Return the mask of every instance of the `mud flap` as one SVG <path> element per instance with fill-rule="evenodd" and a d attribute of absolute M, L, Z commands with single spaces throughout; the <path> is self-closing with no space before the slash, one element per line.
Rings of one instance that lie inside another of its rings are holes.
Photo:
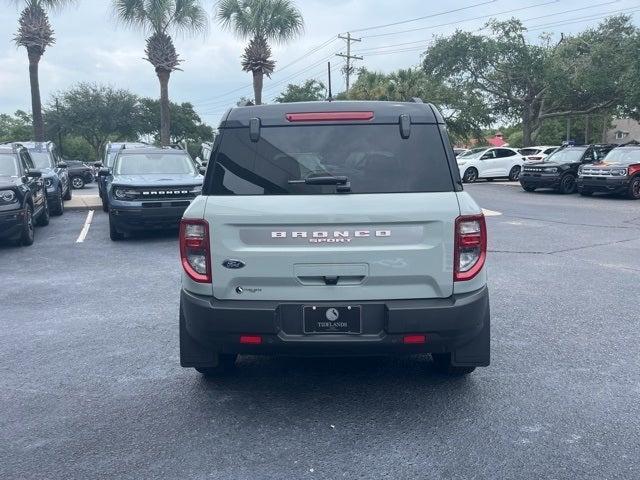
<path fill-rule="evenodd" d="M 484 326 L 478 335 L 474 339 L 455 350 L 452 354 L 451 359 L 452 366 L 470 366 L 485 367 L 490 365 L 490 319 L 489 308 L 487 304 L 487 309 Z"/>
<path fill-rule="evenodd" d="M 179 333 L 180 339 L 180 363 L 182 367 L 217 367 L 219 362 L 217 353 L 195 341 L 189 334 L 186 328 L 184 316 L 181 303 L 180 308 Z"/>

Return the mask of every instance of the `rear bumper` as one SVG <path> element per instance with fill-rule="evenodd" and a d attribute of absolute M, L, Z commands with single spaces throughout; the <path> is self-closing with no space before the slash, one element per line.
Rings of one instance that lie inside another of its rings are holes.
<path fill-rule="evenodd" d="M 305 356 L 402 354 L 454 352 L 454 364 L 462 365 L 485 366 L 489 364 L 489 333 L 490 315 L 488 289 L 485 287 L 475 292 L 457 295 L 444 299 L 371 301 L 349 302 L 362 306 L 362 335 L 324 334 L 307 335 L 303 333 L 302 304 L 298 303 L 255 301 L 222 301 L 209 297 L 198 296 L 183 290 L 181 294 L 181 330 L 188 338 L 181 338 L 181 365 L 186 366 L 200 366 L 207 363 L 207 352 L 226 353 Z M 262 343 L 258 345 L 240 344 L 240 335 L 261 335 Z M 404 344 L 406 334 L 425 334 L 426 342 L 422 344 Z M 310 302 L 307 304 L 328 306 L 330 302 Z M 192 342 L 200 347 L 195 349 L 184 348 Z M 345 302 L 337 302 L 331 306 L 343 305 Z"/>
<path fill-rule="evenodd" d="M 559 187 L 561 177 L 557 175 L 553 174 L 530 174 L 522 173 L 519 179 L 521 185 L 526 187 L 545 188 L 555 188 Z"/>
<path fill-rule="evenodd" d="M 19 210 L 13 210 L 5 212 L 0 212 L 0 239 L 11 239 L 16 238 L 21 234 L 24 223 L 24 215 L 25 211 L 23 208 Z"/>
<path fill-rule="evenodd" d="M 159 202 L 161 205 L 151 204 L 144 206 L 139 205 L 132 207 L 122 205 L 126 202 L 121 202 L 110 199 L 110 212 L 111 218 L 118 230 L 123 231 L 131 231 L 154 230 L 177 228 L 182 217 L 186 209 L 189 205 L 189 201 L 163 202 Z"/>
<path fill-rule="evenodd" d="M 577 184 L 578 191 L 586 190 L 594 192 L 623 193 L 627 191 L 630 183 L 629 178 L 625 177 L 612 178 L 608 177 L 585 177 L 578 177 Z"/>

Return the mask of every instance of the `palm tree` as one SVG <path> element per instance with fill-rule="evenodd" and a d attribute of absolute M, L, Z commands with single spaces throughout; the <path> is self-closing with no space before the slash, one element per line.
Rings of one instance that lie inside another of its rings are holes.
<path fill-rule="evenodd" d="M 217 18 L 223 27 L 234 31 L 237 36 L 243 39 L 251 38 L 243 54 L 241 64 L 244 71 L 252 73 L 255 103 L 259 106 L 262 102 L 262 92 L 264 75 L 270 76 L 275 68 L 275 63 L 271 58 L 271 51 L 268 41 L 283 43 L 296 37 L 303 31 L 304 25 L 302 16 L 291 0 L 220 0 L 217 10 Z"/>
<path fill-rule="evenodd" d="M 23 0 L 24 8 L 20 14 L 18 31 L 13 38 L 17 46 L 24 46 L 27 50 L 29 62 L 29 68 L 32 108 L 32 118 L 35 141 L 45 141 L 45 132 L 39 85 L 39 62 L 47 47 L 55 43 L 54 31 L 51 26 L 46 9 L 62 7 L 71 0 Z"/>
<path fill-rule="evenodd" d="M 171 37 L 168 33 L 171 29 L 182 32 L 193 33 L 205 30 L 207 25 L 207 14 L 200 4 L 199 0 L 113 0 L 116 13 L 120 20 L 127 25 L 143 29 L 149 36 L 146 40 L 146 58 L 154 67 L 160 83 L 160 138 L 162 147 L 170 144 L 170 105 L 168 91 L 168 85 L 171 73 L 176 70 L 181 70 L 177 67 L 183 62 L 177 53 Z"/>

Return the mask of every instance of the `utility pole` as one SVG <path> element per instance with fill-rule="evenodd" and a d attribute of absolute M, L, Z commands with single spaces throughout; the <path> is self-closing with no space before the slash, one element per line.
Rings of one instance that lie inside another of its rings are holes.
<path fill-rule="evenodd" d="M 351 55 L 351 42 L 360 42 L 363 40 L 360 38 L 353 38 L 349 32 L 346 36 L 338 35 L 338 38 L 345 40 L 347 43 L 347 51 L 346 55 L 342 53 L 336 54 L 337 56 L 342 57 L 346 59 L 345 75 L 346 79 L 346 93 L 349 94 L 350 84 L 350 78 L 352 66 L 351 63 L 352 60 L 363 60 L 363 57 Z"/>
<path fill-rule="evenodd" d="M 64 155 L 62 141 L 61 128 L 60 124 L 59 109 L 59 101 L 57 97 L 55 99 L 55 105 L 57 116 L 57 126 L 58 146 L 61 158 Z"/>

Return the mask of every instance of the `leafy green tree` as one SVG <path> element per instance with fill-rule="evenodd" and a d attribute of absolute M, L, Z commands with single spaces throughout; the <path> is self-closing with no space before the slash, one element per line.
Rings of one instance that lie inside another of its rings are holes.
<path fill-rule="evenodd" d="M 163 146 L 169 145 L 170 139 L 170 113 L 168 87 L 170 76 L 173 71 L 179 70 L 179 66 L 182 62 L 175 48 L 172 37 L 167 33 L 172 30 L 189 33 L 203 31 L 207 25 L 207 15 L 198 0 L 113 0 L 118 18 L 124 23 L 135 28 L 139 28 L 150 35 L 146 41 L 146 58 L 154 67 L 160 83 L 160 139 Z"/>
<path fill-rule="evenodd" d="M 190 143 L 199 144 L 205 141 L 211 141 L 213 138 L 213 129 L 208 125 L 206 125 L 195 111 L 192 103 L 186 103 L 178 104 L 171 102 L 170 105 L 171 122 L 170 141 L 177 144 L 186 141 Z M 147 98 L 140 99 L 141 111 L 141 126 L 138 132 L 143 135 L 151 135 L 157 139 L 159 138 L 158 125 L 158 119 L 160 115 L 160 103 L 158 100 Z"/>
<path fill-rule="evenodd" d="M 25 7 L 20 14 L 18 31 L 14 37 L 16 45 L 25 47 L 28 53 L 32 111 L 33 134 L 36 141 L 45 141 L 45 130 L 39 84 L 39 62 L 47 47 L 55 43 L 54 33 L 47 14 L 47 9 L 60 8 L 72 2 L 69 0 L 20 0 Z"/>
<path fill-rule="evenodd" d="M 446 85 L 417 68 L 400 70 L 387 74 L 360 69 L 356 80 L 349 92 L 348 98 L 354 100 L 368 100 L 409 101 L 413 98 L 419 98 L 426 102 L 432 103 L 438 106 L 446 120 L 451 137 L 454 142 L 460 142 L 483 137 L 483 127 L 490 125 L 494 120 L 482 97 L 473 91 L 467 91 Z"/>
<path fill-rule="evenodd" d="M 0 142 L 21 141 L 28 140 L 31 136 L 33 132 L 32 121 L 30 115 L 22 110 L 17 110 L 12 117 L 12 115 L 4 114 L 0 114 Z"/>
<path fill-rule="evenodd" d="M 53 100 L 46 113 L 48 126 L 51 132 L 60 132 L 60 134 L 82 137 L 92 148 L 97 159 L 103 147 L 108 140 L 136 140 L 142 123 L 141 118 L 141 108 L 138 96 L 125 90 L 121 90 L 95 84 L 81 83 L 70 89 L 57 95 Z"/>
<path fill-rule="evenodd" d="M 447 85 L 462 91 L 475 91 L 482 95 L 495 113 L 508 119 L 521 121 L 523 131 L 523 144 L 528 147 L 537 138 L 546 119 L 586 115 L 626 104 L 627 88 L 618 79 L 627 78 L 631 67 L 628 54 L 633 38 L 637 36 L 637 29 L 631 26 L 627 16 L 609 18 L 596 29 L 591 29 L 578 36 L 566 38 L 557 43 L 552 43 L 549 37 L 543 35 L 538 43 L 530 43 L 525 36 L 526 29 L 519 20 L 493 21 L 488 24 L 490 35 L 458 31 L 449 37 L 439 37 L 426 52 L 422 67 L 425 72 Z M 620 55 L 625 55 L 626 60 L 619 62 Z"/>
<path fill-rule="evenodd" d="M 241 64 L 244 71 L 252 73 L 255 104 L 262 105 L 262 94 L 264 75 L 270 77 L 275 69 L 275 62 L 271 57 L 271 49 L 268 42 L 273 41 L 280 43 L 286 42 L 296 37 L 302 32 L 304 25 L 302 15 L 291 0 L 219 0 L 216 15 L 219 22 L 223 27 L 231 30 L 240 38 L 250 40 L 243 54 Z"/>
<path fill-rule="evenodd" d="M 327 94 L 327 90 L 324 84 L 319 81 L 311 79 L 306 81 L 301 85 L 289 84 L 279 96 L 275 98 L 275 102 L 282 103 L 302 102 L 311 101 L 320 101 L 325 99 Z"/>

